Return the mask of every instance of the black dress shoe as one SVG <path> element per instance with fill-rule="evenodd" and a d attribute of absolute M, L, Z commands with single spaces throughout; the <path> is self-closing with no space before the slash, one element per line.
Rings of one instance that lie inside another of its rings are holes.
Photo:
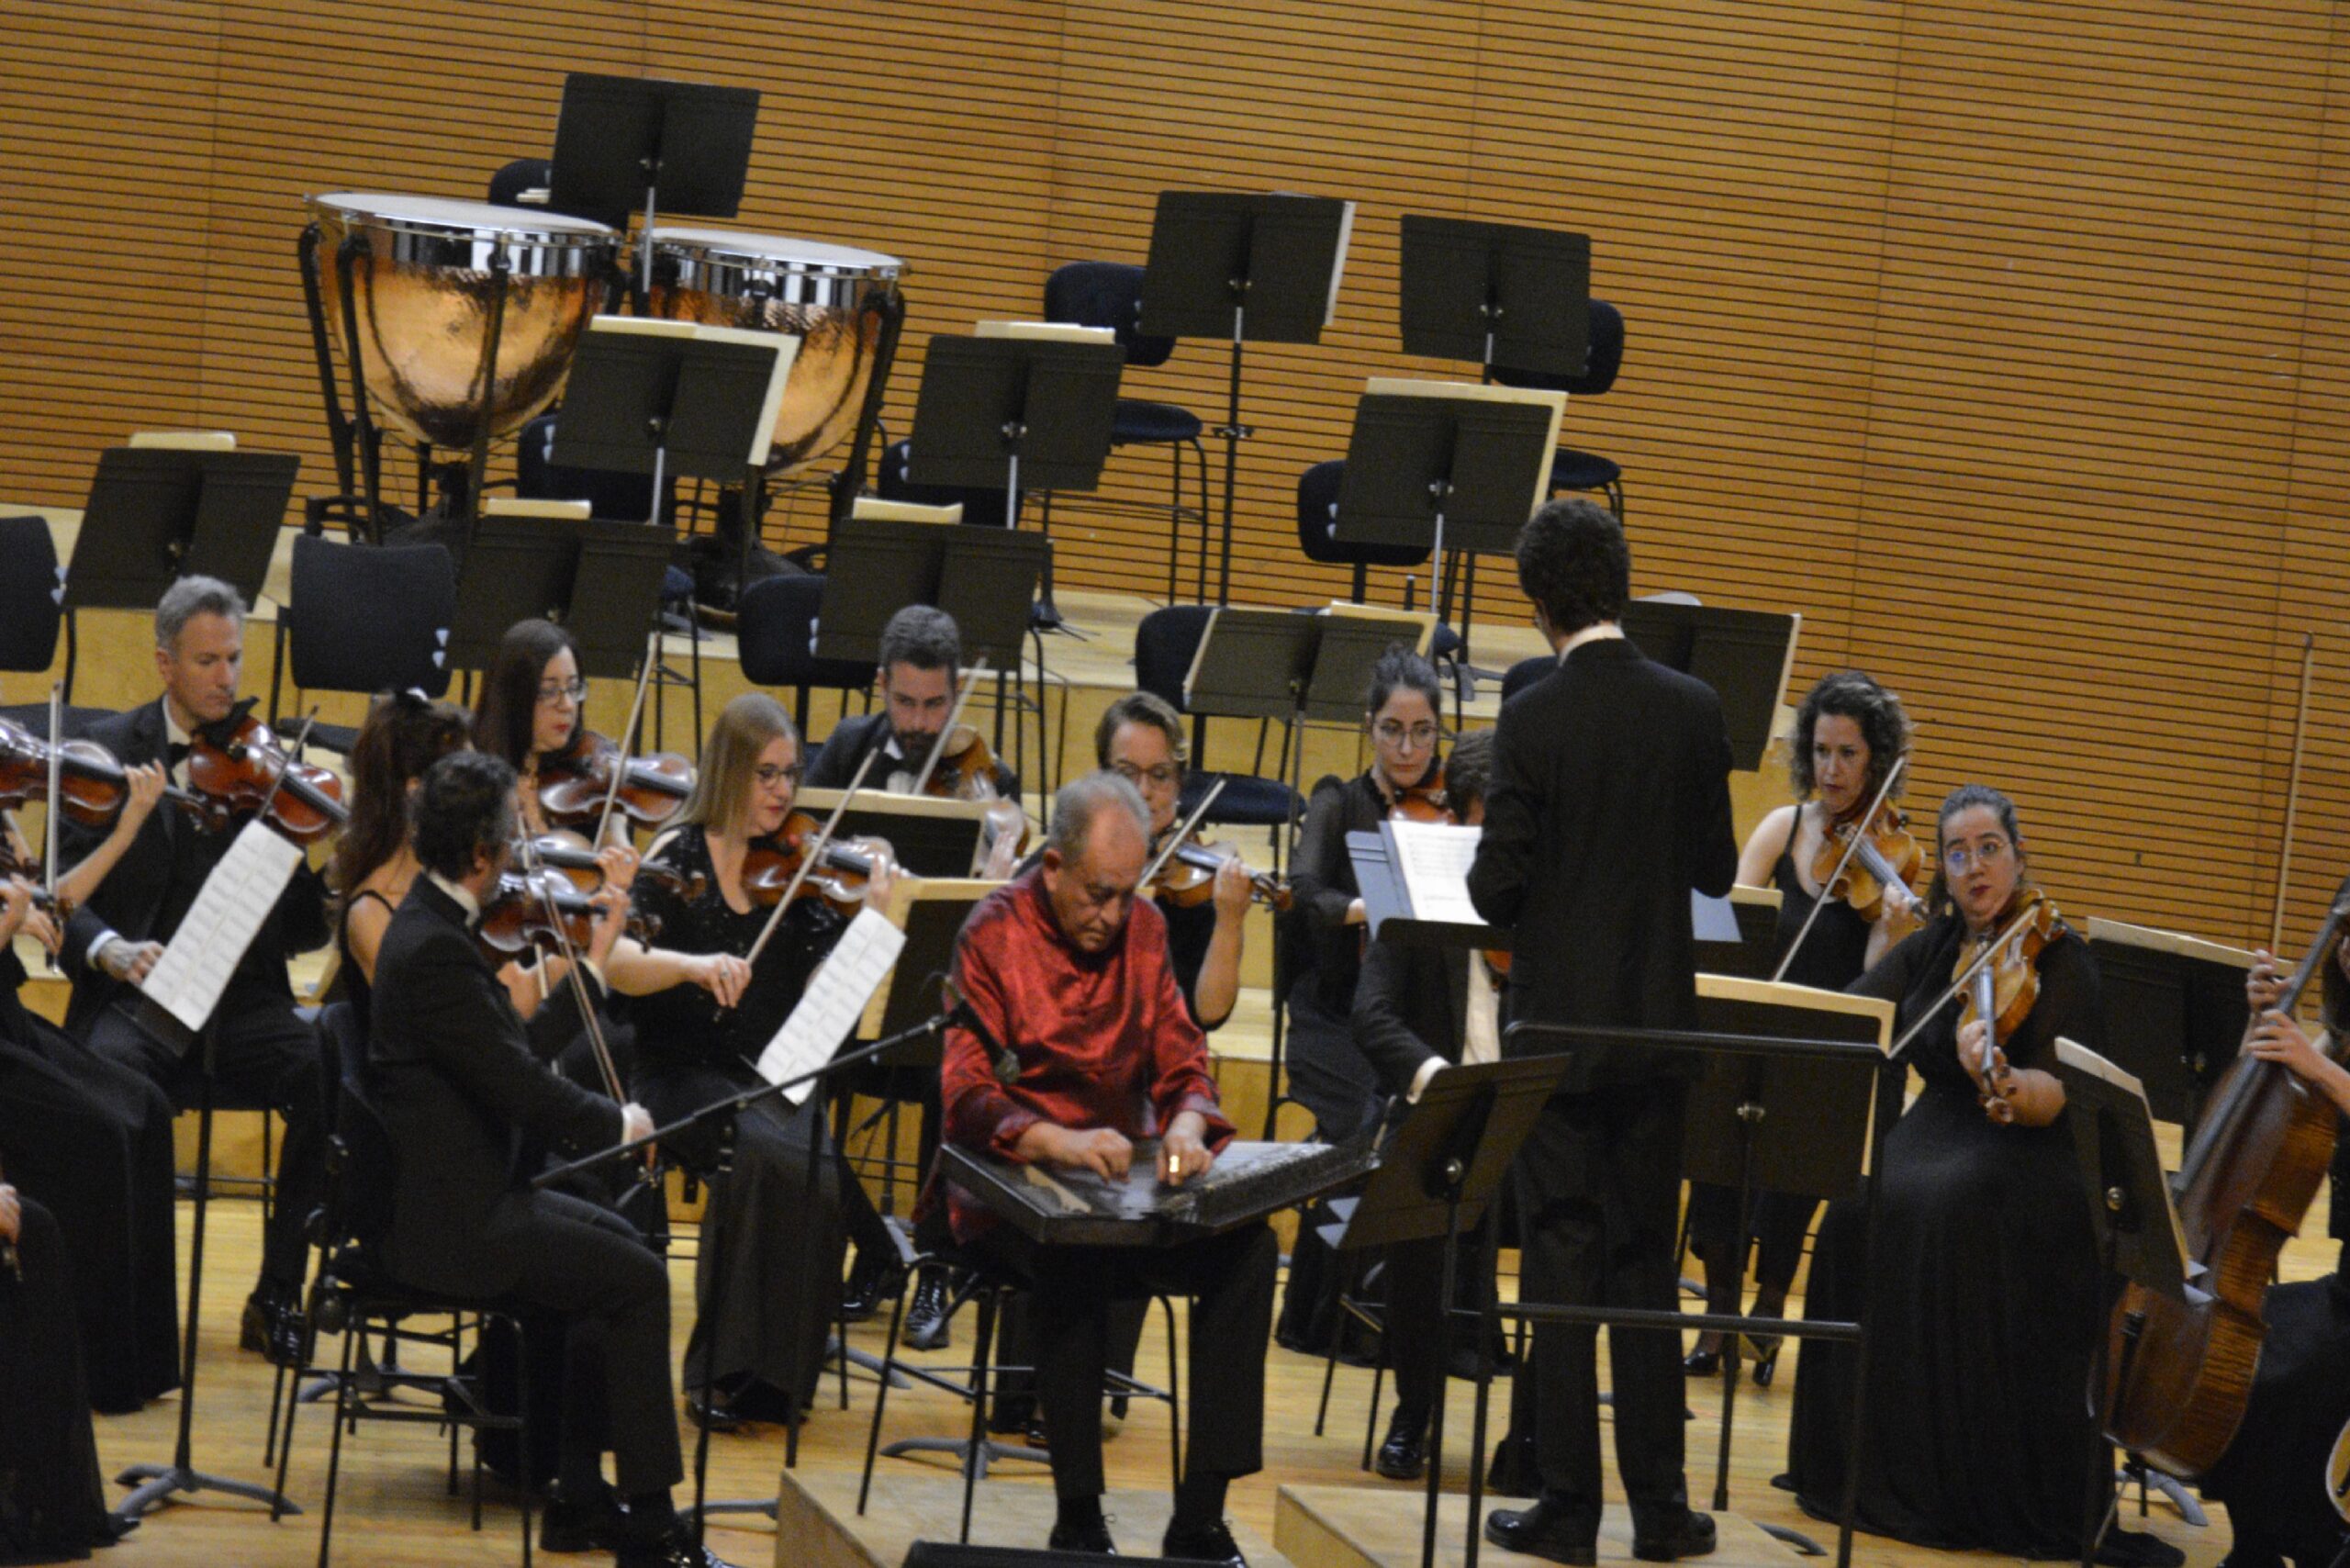
<path fill-rule="evenodd" d="M 616 1568 L 734 1568 L 713 1553 L 694 1546 L 690 1530 L 680 1522 L 655 1541 L 623 1542 L 614 1550 Z"/>
<path fill-rule="evenodd" d="M 1637 1559 L 1649 1562 L 1669 1562 L 1686 1557 L 1705 1555 L 1716 1550 L 1717 1529 L 1711 1515 L 1684 1510 L 1678 1523 L 1661 1532 L 1642 1532 L 1636 1522 L 1632 1552 Z"/>
<path fill-rule="evenodd" d="M 902 1327 L 901 1340 L 909 1348 L 923 1350 L 943 1350 L 951 1344 L 949 1306 L 951 1299 L 948 1278 L 944 1269 L 923 1269 L 918 1276 L 914 1294 Z"/>
<path fill-rule="evenodd" d="M 1417 1479 L 1425 1473 L 1427 1460 L 1425 1436 L 1428 1420 L 1425 1413 L 1412 1411 L 1399 1405 L 1393 1413 L 1385 1438 L 1376 1454 L 1373 1468 L 1381 1477 L 1406 1482 Z"/>
<path fill-rule="evenodd" d="M 1074 1524 L 1056 1523 L 1048 1537 L 1047 1547 L 1049 1551 L 1116 1556 L 1116 1549 L 1104 1520 L 1096 1520 Z"/>
<path fill-rule="evenodd" d="M 558 1485 L 549 1492 L 543 1506 L 539 1544 L 542 1551 L 556 1553 L 618 1551 L 626 1540 L 626 1511 L 608 1486 L 587 1499 L 575 1499 Z"/>
<path fill-rule="evenodd" d="M 1222 1564 L 1229 1568 L 1246 1568 L 1246 1562 L 1227 1525 L 1221 1518 L 1209 1525 L 1193 1529 L 1171 1521 L 1162 1540 L 1161 1556 L 1171 1559 Z"/>
<path fill-rule="evenodd" d="M 1700 1349 L 1689 1351 L 1682 1360 L 1685 1374 L 1695 1376 L 1710 1376 L 1718 1372 L 1721 1358 L 1718 1350 Z"/>
<path fill-rule="evenodd" d="M 865 1322 L 877 1315 L 882 1305 L 893 1296 L 898 1282 L 896 1265 L 883 1255 L 860 1249 L 845 1284 L 841 1316 L 846 1323 Z"/>
<path fill-rule="evenodd" d="M 1593 1568 L 1596 1562 L 1597 1518 L 1539 1499 L 1534 1506 L 1521 1511 L 1497 1510 L 1489 1516 L 1484 1529 L 1485 1540 L 1504 1549 L 1580 1568 Z"/>
<path fill-rule="evenodd" d="M 274 1365 L 293 1368 L 302 1364 L 307 1323 L 297 1295 L 279 1288 L 264 1286 L 252 1293 L 246 1302 L 241 1326 L 241 1349 L 262 1355 Z"/>
<path fill-rule="evenodd" d="M 1747 1337 L 1744 1347 L 1751 1357 L 1751 1379 L 1756 1387 L 1764 1388 L 1772 1386 L 1783 1341 L 1779 1336 L 1762 1338 Z"/>
<path fill-rule="evenodd" d="M 733 1410 L 724 1395 L 721 1394 L 714 1401 L 705 1390 L 688 1393 L 687 1403 L 689 1417 L 697 1428 L 705 1428 L 714 1433 L 739 1431 L 744 1425 L 743 1418 Z"/>
<path fill-rule="evenodd" d="M 2099 1545 L 2096 1561 L 2111 1568 L 2177 1568 L 2185 1560 L 2184 1551 L 2148 1532 L 2125 1530 L 2117 1527 L 2109 1529 Z"/>

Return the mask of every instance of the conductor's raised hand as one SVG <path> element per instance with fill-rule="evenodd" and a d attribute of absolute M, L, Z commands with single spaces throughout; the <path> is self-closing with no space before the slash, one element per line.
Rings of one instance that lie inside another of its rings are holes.
<path fill-rule="evenodd" d="M 1160 1142 L 1157 1173 L 1160 1183 L 1177 1187 L 1203 1175 L 1213 1164 L 1215 1157 L 1204 1141 L 1205 1123 L 1196 1112 L 1184 1112 L 1173 1118 Z"/>

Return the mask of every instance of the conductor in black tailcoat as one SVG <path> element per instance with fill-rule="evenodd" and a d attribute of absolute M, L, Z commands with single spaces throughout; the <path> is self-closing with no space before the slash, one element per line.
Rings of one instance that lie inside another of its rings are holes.
<path fill-rule="evenodd" d="M 1527 525 L 1516 550 L 1520 581 L 1561 666 L 1505 704 L 1499 722 L 1483 835 L 1469 881 L 1474 905 L 1486 921 L 1516 932 L 1505 1013 L 1512 1023 L 1689 1029 L 1695 1022 L 1691 893 L 1727 894 L 1738 862 L 1728 790 L 1729 751 L 1718 697 L 1706 684 L 1648 660 L 1617 624 L 1628 592 L 1629 554 L 1619 521 L 1604 508 L 1580 499 L 1546 504 Z M 1516 1169 L 1524 1244 L 1523 1294 L 1529 1302 L 1669 1310 L 1676 1306 L 1674 1260 L 1684 1103 L 1694 1062 L 1607 1044 L 1577 1048 L 1570 1072 L 1523 1147 Z M 1494 1514 L 1486 1535 L 1504 1547 L 1569 1563 L 1593 1562 L 1602 1503 L 1595 1328 L 1545 1324 L 1535 1330 L 1540 1496 L 1532 1509 Z M 1639 1557 L 1658 1562 L 1712 1551 L 1713 1520 L 1687 1508 L 1681 1346 L 1672 1332 L 1610 1330 L 1616 1447 Z M 1522 1035 L 1505 1043 L 1505 1056 L 1550 1048 Z"/>

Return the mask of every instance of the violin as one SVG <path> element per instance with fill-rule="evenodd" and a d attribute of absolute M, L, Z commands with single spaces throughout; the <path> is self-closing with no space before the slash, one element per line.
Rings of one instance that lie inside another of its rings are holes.
<path fill-rule="evenodd" d="M 1924 851 L 1906 827 L 1906 817 L 1897 806 L 1886 799 L 1863 822 L 1860 810 L 1828 823 L 1809 873 L 1826 899 L 1847 903 L 1865 921 L 1874 925 L 1885 917 L 1888 890 L 1897 885 L 1907 893 L 1924 863 Z M 1922 924 L 1922 913 L 1914 897 L 1902 905 L 1893 935 L 1897 937 Z"/>
<path fill-rule="evenodd" d="M 982 836 L 983 864 L 978 874 L 991 877 L 1006 876 L 1029 846 L 1032 828 L 1016 801 L 1002 801 L 994 784 L 998 762 L 978 729 L 957 722 L 943 731 L 922 792 L 941 799 L 994 802 L 987 815 Z"/>
<path fill-rule="evenodd" d="M 349 822 L 340 778 L 329 769 L 294 758 L 282 749 L 267 725 L 249 713 L 232 714 L 229 722 L 200 728 L 192 735 L 186 765 L 193 791 L 224 805 L 232 813 L 246 815 L 265 811 L 272 826 L 297 845 L 311 846 L 340 829 Z"/>
<path fill-rule="evenodd" d="M 588 946 L 602 906 L 555 871 L 543 870 L 534 875 L 510 870 L 503 873 L 494 892 L 484 901 L 476 939 L 492 953 L 509 957 L 542 946 L 565 946 L 583 952 Z M 632 912 L 628 934 L 649 942 L 656 928 Z"/>
<path fill-rule="evenodd" d="M 755 905 L 771 908 L 782 899 L 799 875 L 809 846 L 822 831 L 822 824 L 810 813 L 792 812 L 774 834 L 754 842 L 748 848 L 742 869 L 743 890 Z M 841 913 L 853 915 L 863 907 L 876 855 L 887 847 L 870 840 L 828 841 L 815 866 L 809 870 L 793 897 L 818 896 Z"/>
<path fill-rule="evenodd" d="M 1398 790 L 1392 801 L 1388 813 L 1389 820 L 1436 823 L 1449 823 L 1458 821 L 1448 804 L 1442 759 L 1436 759 L 1417 783 Z"/>
<path fill-rule="evenodd" d="M 55 748 L 61 809 L 65 818 L 92 828 L 111 824 L 129 799 L 129 780 L 122 764 L 102 745 L 86 740 L 64 741 Z M 51 747 L 47 742 L 12 722 L 0 719 L 0 810 L 14 810 L 48 798 Z M 192 818 L 204 831 L 221 831 L 230 823 L 232 813 L 223 803 L 185 789 L 167 785 L 162 798 Z"/>
<path fill-rule="evenodd" d="M 561 873 L 579 891 L 591 894 L 602 890 L 606 880 L 597 851 L 579 834 L 565 830 L 530 839 L 526 853 L 518 851 L 517 861 L 531 861 Z M 707 890 L 707 878 L 698 871 L 689 876 L 657 861 L 640 861 L 633 885 L 657 887 L 683 902 L 698 902 Z"/>
<path fill-rule="evenodd" d="M 542 760 L 537 775 L 541 813 L 551 827 L 593 828 L 603 813 L 607 799 L 612 799 L 614 812 L 641 825 L 656 829 L 675 816 L 691 792 L 697 778 L 693 763 L 680 754 L 667 752 L 630 756 L 621 769 L 621 750 L 610 739 L 584 727 L 568 751 Z M 616 768 L 621 773 L 617 796 L 612 792 Z"/>
<path fill-rule="evenodd" d="M 1213 897 L 1214 883 L 1228 851 L 1202 843 L 1196 837 L 1176 847 L 1161 863 L 1147 890 L 1155 897 L 1178 907 L 1192 908 Z M 1292 907 L 1292 896 L 1289 885 L 1267 873 L 1253 871 L 1245 867 L 1251 882 L 1253 898 L 1277 913 L 1285 913 Z"/>
<path fill-rule="evenodd" d="M 2054 904 L 2041 890 L 2031 890 L 2020 901 L 2011 918 L 1963 942 L 1953 966 L 1953 984 L 1967 976 L 1959 1028 L 1988 1019 L 1978 1070 L 1986 1089 L 1981 1099 L 1987 1114 L 2003 1124 L 2013 1120 L 2013 1110 L 2001 1092 L 1993 1088 L 1992 1065 L 2000 1042 L 2012 1037 L 2029 1017 L 2040 996 L 2039 957 L 2064 925 Z M 1975 965 L 1987 946 L 1998 943 L 1998 951 L 1986 964 Z"/>

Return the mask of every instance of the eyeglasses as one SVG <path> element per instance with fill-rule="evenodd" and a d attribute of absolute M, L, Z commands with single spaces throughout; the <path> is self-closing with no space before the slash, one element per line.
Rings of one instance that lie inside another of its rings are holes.
<path fill-rule="evenodd" d="M 787 766 L 759 765 L 755 771 L 755 777 L 760 787 L 771 789 L 779 784 L 789 784 L 796 788 L 803 775 L 803 768 L 800 764 Z"/>
<path fill-rule="evenodd" d="M 588 692 L 588 682 L 583 678 L 576 678 L 567 682 L 542 682 L 537 689 L 537 699 L 542 703 L 552 703 L 566 697 L 575 702 L 583 701 Z"/>
<path fill-rule="evenodd" d="M 2011 846 L 2005 839 L 1986 839 L 1975 846 L 1953 845 L 1945 851 L 1943 857 L 1945 866 L 1953 874 L 1963 875 L 1979 865 L 1988 868 L 2009 854 Z"/>
<path fill-rule="evenodd" d="M 1146 769 L 1126 764 L 1116 764 L 1112 770 L 1139 790 L 1146 784 L 1162 790 L 1178 785 L 1182 778 L 1182 767 L 1177 764 L 1164 764 Z"/>
<path fill-rule="evenodd" d="M 1412 749 L 1420 750 L 1431 748 L 1445 737 L 1446 732 L 1441 726 L 1432 723 L 1422 723 L 1406 726 L 1395 721 L 1383 721 L 1373 726 L 1373 734 L 1380 742 L 1387 745 L 1400 747 L 1408 744 Z"/>

